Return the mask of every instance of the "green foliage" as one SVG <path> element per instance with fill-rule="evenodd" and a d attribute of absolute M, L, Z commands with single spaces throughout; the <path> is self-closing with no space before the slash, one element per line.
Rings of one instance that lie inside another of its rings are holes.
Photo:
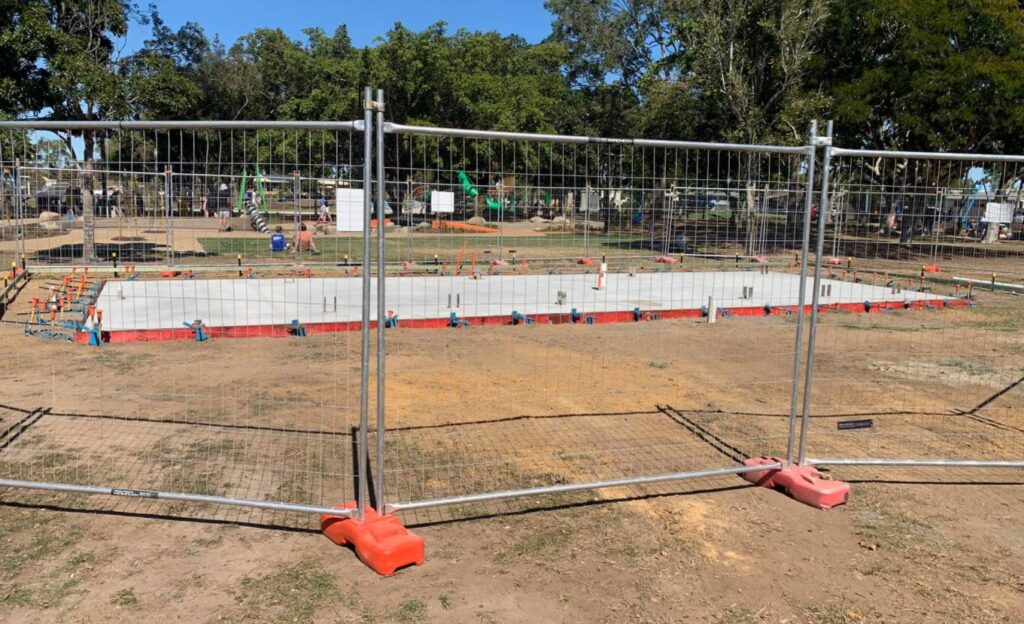
<path fill-rule="evenodd" d="M 829 44 L 822 47 L 815 78 L 834 95 L 839 134 L 851 143 L 904 149 L 987 150 L 1020 153 L 1024 145 L 1024 9 L 1018 0 L 965 0 L 957 3 L 943 0 L 854 0 L 833 4 L 824 37 Z"/>
<path fill-rule="evenodd" d="M 491 32 L 450 31 L 443 22 L 417 32 L 397 23 L 366 49 L 355 48 L 344 25 L 330 33 L 311 27 L 297 40 L 274 28 L 259 28 L 226 46 L 192 21 L 172 31 L 152 6 L 144 13 L 128 0 L 19 0 L 0 3 L 0 116 L 49 116 L 60 119 L 353 119 L 361 116 L 361 85 L 372 84 L 387 91 L 387 118 L 396 122 L 533 132 L 794 143 L 802 142 L 810 120 L 835 115 L 839 140 L 849 145 L 918 149 L 1024 151 L 1024 11 L 1019 0 L 846 0 L 546 0 L 553 17 L 551 36 L 539 43 Z M 485 162 L 493 153 L 451 154 L 441 142 L 422 142 L 423 157 Z M 123 39 L 134 21 L 152 32 L 140 50 L 122 57 Z M 85 134 L 85 153 L 125 149 Z M 292 153 L 330 148 L 276 141 L 273 149 Z M 524 165 L 552 155 L 539 153 L 516 154 Z M 69 153 L 74 145 L 68 136 L 61 137 Z"/>

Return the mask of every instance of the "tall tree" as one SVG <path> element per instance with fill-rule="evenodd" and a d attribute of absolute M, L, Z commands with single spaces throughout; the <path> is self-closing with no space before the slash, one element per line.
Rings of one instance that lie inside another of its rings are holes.
<path fill-rule="evenodd" d="M 689 11 L 690 19 L 685 30 L 686 53 L 692 66 L 691 83 L 723 123 L 717 132 L 724 138 L 748 142 L 799 142 L 804 140 L 809 121 L 822 111 L 827 103 L 827 97 L 808 85 L 807 77 L 821 25 L 827 16 L 827 0 L 692 0 Z"/>
<path fill-rule="evenodd" d="M 824 34 L 816 75 L 826 89 L 834 93 L 839 140 L 851 145 L 920 150 L 986 150 L 1020 152 L 1024 147 L 1024 7 L 1019 0 L 851 0 L 834 4 Z"/>

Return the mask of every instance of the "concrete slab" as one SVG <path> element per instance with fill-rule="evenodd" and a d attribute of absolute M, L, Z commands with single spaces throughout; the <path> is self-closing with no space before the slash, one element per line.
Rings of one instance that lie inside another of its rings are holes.
<path fill-rule="evenodd" d="M 448 320 L 453 311 L 462 319 L 511 317 L 513 310 L 528 316 L 568 315 L 573 308 L 584 314 L 630 313 L 638 308 L 645 312 L 699 311 L 714 296 L 715 307 L 759 311 L 766 306 L 792 308 L 798 304 L 799 277 L 783 272 L 737 271 L 733 272 L 673 272 L 625 274 L 608 274 L 603 290 L 597 290 L 596 274 L 490 276 L 477 279 L 465 276 L 388 277 L 387 309 L 396 313 L 402 321 Z M 361 278 L 283 278 L 279 279 L 151 280 L 105 282 L 96 306 L 103 311 L 104 331 L 177 329 L 199 318 L 209 328 L 278 326 L 289 324 L 296 319 L 305 324 L 357 323 L 361 317 Z M 894 294 L 889 287 L 824 279 L 823 305 L 847 304 L 861 306 L 866 300 L 876 304 L 912 302 L 941 304 L 948 297 L 907 290 Z M 371 318 L 376 319 L 376 280 L 371 286 Z M 810 304 L 812 284 L 808 283 L 805 303 Z"/>

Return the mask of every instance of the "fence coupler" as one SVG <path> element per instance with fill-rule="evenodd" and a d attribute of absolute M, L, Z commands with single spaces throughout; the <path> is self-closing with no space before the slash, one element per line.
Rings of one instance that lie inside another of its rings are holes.
<path fill-rule="evenodd" d="M 338 545 L 352 544 L 359 559 L 381 576 L 390 576 L 398 569 L 412 565 L 423 565 L 425 557 L 425 544 L 423 538 L 407 530 L 398 518 L 389 514 L 378 514 L 374 509 L 367 507 L 363 521 L 352 518 L 325 514 L 321 516 L 321 530 L 326 537 Z M 334 507 L 338 509 L 354 510 L 358 505 L 353 501 Z"/>

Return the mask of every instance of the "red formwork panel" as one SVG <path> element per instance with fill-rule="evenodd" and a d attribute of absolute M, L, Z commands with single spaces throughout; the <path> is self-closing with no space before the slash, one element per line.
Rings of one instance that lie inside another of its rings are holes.
<path fill-rule="evenodd" d="M 862 302 L 819 305 L 819 312 L 839 311 L 851 313 L 874 313 L 893 310 L 963 308 L 972 304 L 972 300 L 944 298 L 903 302 Z M 592 318 L 595 323 L 624 323 L 660 320 L 701 318 L 706 312 L 701 308 L 684 308 L 680 309 L 655 309 L 627 311 L 594 312 L 578 311 L 580 317 Z M 174 328 L 103 331 L 104 341 L 112 343 L 193 340 L 195 335 L 193 330 L 181 327 Z M 294 335 L 292 324 L 275 325 L 250 325 L 205 327 L 210 338 L 253 338 L 286 337 Z M 794 314 L 798 306 L 738 306 L 718 308 L 720 313 L 725 312 L 725 316 L 756 317 Z M 302 324 L 307 334 L 355 331 L 361 328 L 361 321 L 344 321 Z M 422 319 L 402 319 L 399 325 L 404 328 L 425 329 L 451 328 L 451 320 L 448 316 Z M 513 325 L 511 310 L 508 315 L 458 317 L 460 321 L 466 321 L 471 326 L 492 326 Z M 570 313 L 526 314 L 534 324 L 572 324 L 574 319 Z M 88 333 L 82 332 L 76 334 L 76 343 L 88 343 Z M 803 311 L 810 313 L 812 306 L 806 304 Z M 376 327 L 376 321 L 371 321 L 371 329 Z"/>

